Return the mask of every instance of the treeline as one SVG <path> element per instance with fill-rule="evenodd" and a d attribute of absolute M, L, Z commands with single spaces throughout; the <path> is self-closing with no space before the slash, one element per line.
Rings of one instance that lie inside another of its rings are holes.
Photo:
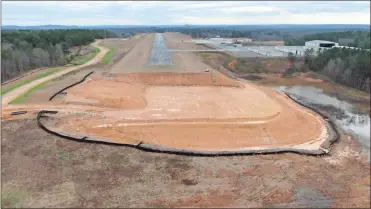
<path fill-rule="evenodd" d="M 236 30 L 225 29 L 207 28 L 196 28 L 192 29 L 184 29 L 180 32 L 184 34 L 192 36 L 192 38 L 209 38 L 217 36 L 217 35 L 224 38 L 248 38 L 252 39 L 256 41 L 278 41 L 283 40 L 284 35 L 288 32 L 283 32 L 275 30 Z"/>
<path fill-rule="evenodd" d="M 284 42 L 285 40 L 285 45 L 291 46 L 300 45 L 304 45 L 306 41 L 315 40 L 325 40 L 330 41 L 337 42 L 341 45 L 349 46 L 353 47 L 357 47 L 365 49 L 370 49 L 370 31 L 347 31 L 343 32 L 335 32 L 319 33 L 301 36 L 302 37 L 285 37 Z"/>
<path fill-rule="evenodd" d="M 207 38 L 214 37 L 217 35 L 219 35 L 221 37 L 235 38 L 244 37 L 251 37 L 252 33 L 251 31 L 244 31 L 230 30 L 222 29 L 204 28 L 199 28 L 194 29 L 185 29 L 181 31 L 183 33 L 192 36 L 192 38 Z"/>
<path fill-rule="evenodd" d="M 278 30 L 270 29 L 255 30 L 251 30 L 245 27 L 239 27 L 237 26 L 232 28 L 228 27 L 142 27 L 132 28 L 110 29 L 110 30 L 124 37 L 127 37 L 133 34 L 138 33 L 158 33 L 173 32 L 177 32 L 192 36 L 192 38 L 210 38 L 218 36 L 228 38 L 235 38 L 244 37 L 251 38 L 258 41 L 262 41 L 283 40 L 283 35 L 292 32 L 282 32 Z"/>
<path fill-rule="evenodd" d="M 69 30 L 43 30 L 37 31 L 33 30 L 5 31 L 2 32 L 1 42 L 2 46 L 1 51 L 1 78 L 2 82 L 18 76 L 29 70 L 41 67 L 59 66 L 67 63 L 74 58 L 69 49 L 73 46 L 80 46 L 90 44 L 96 39 L 115 37 L 117 36 L 111 32 L 102 30 L 100 30 L 67 29 Z"/>
<path fill-rule="evenodd" d="M 307 50 L 305 56 L 305 62 L 304 66 L 308 69 L 319 72 L 327 76 L 334 81 L 341 84 L 358 89 L 364 91 L 370 92 L 370 81 L 371 72 L 370 55 L 371 55 L 369 50 L 360 50 L 340 48 L 332 48 L 321 52 L 316 56 L 313 55 L 313 51 Z"/>

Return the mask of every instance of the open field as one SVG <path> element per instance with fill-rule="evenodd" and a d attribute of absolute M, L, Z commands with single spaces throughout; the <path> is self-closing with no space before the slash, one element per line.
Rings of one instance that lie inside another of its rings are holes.
<path fill-rule="evenodd" d="M 74 142 L 48 134 L 38 127 L 35 119 L 3 121 L 2 148 L 2 207 L 197 207 L 335 207 L 370 207 L 370 164 L 359 156 L 359 148 L 355 141 L 344 136 L 333 148 L 330 155 L 318 158 L 291 154 L 224 157 L 215 158 L 182 156 L 146 152 L 128 147 L 122 147 Z"/>
<path fill-rule="evenodd" d="M 164 43 L 160 39 L 161 50 L 151 55 L 156 34 L 144 34 L 128 40 L 105 40 L 100 46 L 115 47 L 109 65 L 99 64 L 91 65 L 56 78 L 38 91 L 32 93 L 21 105 L 9 105 L 3 101 L 2 176 L 2 207 L 356 207 L 368 207 L 370 203 L 370 165 L 366 157 L 360 154 L 361 146 L 341 130 L 339 143 L 334 144 L 328 155 L 317 157 L 292 154 L 278 154 L 254 156 L 202 157 L 175 155 L 148 152 L 130 147 L 107 145 L 70 141 L 47 133 L 38 127 L 34 116 L 42 109 L 59 111 L 54 115 L 49 115 L 40 120 L 46 127 L 55 131 L 79 138 L 135 146 L 144 145 L 189 151 L 208 152 L 256 150 L 291 148 L 324 153 L 330 151 L 323 146 L 333 134 L 326 121 L 317 114 L 295 103 L 281 92 L 259 85 L 257 81 L 236 80 L 224 75 L 220 66 L 225 63 L 212 53 L 200 56 L 193 52 L 164 52 L 177 46 L 181 49 L 195 49 L 202 46 L 183 41 L 189 37 L 174 33 L 164 33 Z M 79 80 L 90 71 L 95 71 L 86 81 L 67 90 L 49 102 L 49 97 L 60 89 Z M 273 63 L 268 61 L 263 65 L 279 71 L 284 62 Z M 9 115 L 12 111 L 27 109 L 28 114 L 17 116 Z M 152 56 L 160 66 L 150 66 Z M 163 56 L 167 58 L 166 62 L 160 61 Z M 14 96 L 21 92 L 10 92 Z M 205 63 L 206 57 L 213 58 Z M 100 61 L 105 55 L 100 53 Z M 101 48 L 108 53 L 108 48 Z"/>
<path fill-rule="evenodd" d="M 34 74 L 30 74 L 29 76 L 25 76 L 22 78 L 13 83 L 12 82 L 5 85 L 2 85 L 1 94 L 2 95 L 7 93 L 19 87 L 27 84 L 33 81 L 44 77 L 52 74 L 56 72 L 65 69 L 62 67 L 58 67 L 60 68 L 55 68 L 49 69 L 42 71 L 35 72 Z"/>

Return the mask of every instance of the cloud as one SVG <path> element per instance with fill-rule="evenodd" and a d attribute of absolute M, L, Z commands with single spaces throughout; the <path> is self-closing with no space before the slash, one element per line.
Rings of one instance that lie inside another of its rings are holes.
<path fill-rule="evenodd" d="M 370 24 L 370 1 L 364 1 L 360 2 L 342 1 L 317 2 L 303 1 L 293 2 L 285 1 L 268 1 L 270 2 L 256 1 L 22 1 L 6 1 L 2 3 L 2 25 L 13 24 L 17 25 L 48 24 L 98 25 L 108 24 L 131 25 L 139 24 L 150 25 L 183 24 L 326 24 Z"/>
<path fill-rule="evenodd" d="M 173 16 L 172 21 L 173 24 L 183 24 L 202 25 L 209 25 L 228 24 L 244 24 L 244 20 L 240 18 L 226 17 L 218 17 L 216 16 L 212 17 L 208 17 L 188 16 Z"/>
<path fill-rule="evenodd" d="M 244 7 L 236 7 L 222 8 L 221 11 L 225 13 L 239 13 L 243 12 L 254 13 L 274 12 L 275 11 L 281 11 L 284 9 L 272 6 L 246 6 Z"/>
<path fill-rule="evenodd" d="M 239 16 L 229 17 L 211 16 L 207 17 L 201 16 L 184 16 L 176 15 L 171 18 L 173 24 L 195 24 L 199 25 L 236 24 L 298 24 L 370 24 L 370 15 L 366 13 L 358 13 L 354 12 L 342 13 L 334 13 L 324 12 L 318 13 L 314 16 L 313 14 L 309 13 L 298 14 L 283 11 L 278 14 L 274 15 L 264 15 L 257 18 L 253 15 L 247 16 Z M 281 22 L 283 18 L 286 22 Z"/>

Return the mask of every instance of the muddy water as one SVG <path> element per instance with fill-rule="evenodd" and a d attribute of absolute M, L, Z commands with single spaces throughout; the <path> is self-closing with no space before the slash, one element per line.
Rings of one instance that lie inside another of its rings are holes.
<path fill-rule="evenodd" d="M 369 115 L 361 114 L 355 106 L 345 101 L 341 101 L 335 97 L 327 95 L 320 89 L 314 87 L 308 86 L 295 86 L 291 87 L 283 86 L 278 86 L 276 87 L 272 87 L 276 90 L 282 91 L 287 93 L 294 98 L 301 101 L 309 106 L 320 108 L 329 112 L 329 116 L 338 126 L 342 127 L 345 132 L 351 134 L 362 146 L 362 153 L 367 155 L 370 161 L 370 119 Z"/>

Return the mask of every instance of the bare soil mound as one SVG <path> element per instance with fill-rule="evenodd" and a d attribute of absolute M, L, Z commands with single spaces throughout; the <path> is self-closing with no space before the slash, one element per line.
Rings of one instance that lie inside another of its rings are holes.
<path fill-rule="evenodd" d="M 101 117 L 97 116 L 83 116 L 75 114 L 66 114 L 61 117 L 61 125 L 55 128 L 60 131 L 81 137 L 86 136 L 116 143 L 133 144 L 143 143 L 175 149 L 180 149 L 211 152 L 216 151 L 228 151 L 257 150 L 281 148 L 289 148 L 317 150 L 324 141 L 329 136 L 323 120 L 318 116 L 309 111 L 302 108 L 290 100 L 286 96 L 269 89 L 260 89 L 262 97 L 265 93 L 271 100 L 264 102 L 259 102 L 260 106 L 249 105 L 248 100 L 244 99 L 225 98 L 221 100 L 215 97 L 215 104 L 211 104 L 207 97 L 214 97 L 218 94 L 209 95 L 203 91 L 205 99 L 190 99 L 186 97 L 187 93 L 178 91 L 179 97 L 173 101 L 167 95 L 154 101 L 159 95 L 151 94 L 148 98 L 148 106 L 142 110 L 118 111 L 106 111 L 101 113 Z M 185 103 L 177 106 L 176 104 L 181 103 L 180 99 L 185 97 Z M 193 88 L 191 87 L 168 87 L 168 91 L 172 88 Z M 242 112 L 236 106 L 246 107 Z M 259 118 L 258 116 L 262 110 L 267 110 Z M 271 112 L 277 107 L 278 113 Z M 153 87 L 157 89 L 166 87 Z M 252 114 L 256 117 L 249 118 Z M 167 92 L 160 89 L 162 93 Z"/>
<path fill-rule="evenodd" d="M 119 81 L 114 79 L 95 76 L 86 82 L 68 91 L 68 95 L 65 99 L 66 103 L 95 105 L 105 107 L 115 108 L 132 109 L 144 108 L 146 105 L 146 101 L 144 97 L 144 94 L 146 86 L 142 83 L 137 82 L 130 80 L 123 81 Z"/>

